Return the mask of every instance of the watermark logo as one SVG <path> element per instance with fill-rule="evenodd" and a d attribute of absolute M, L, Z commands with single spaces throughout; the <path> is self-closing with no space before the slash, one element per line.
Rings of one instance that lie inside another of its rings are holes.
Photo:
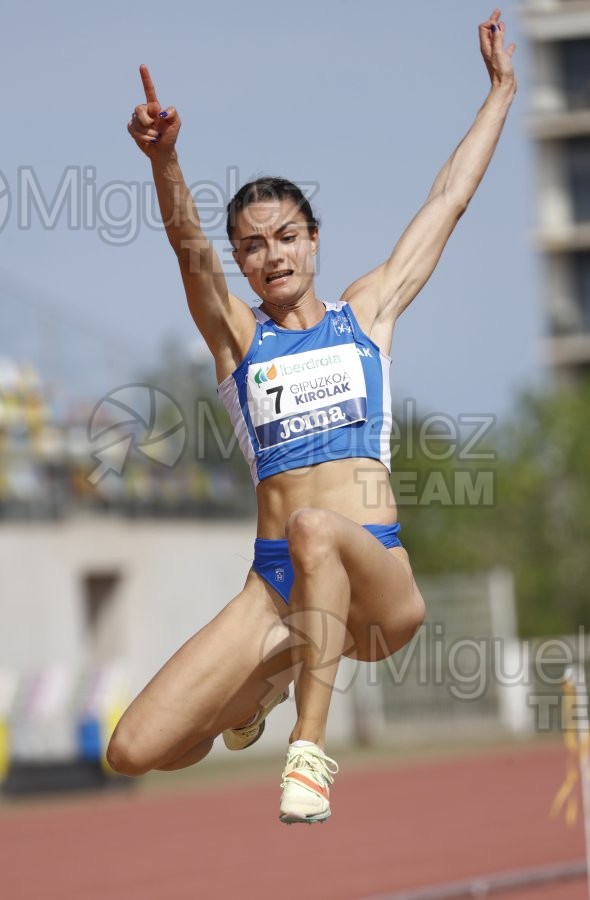
<path fill-rule="evenodd" d="M 12 197 L 10 187 L 3 173 L 0 170 L 0 233 L 2 232 L 9 219 L 12 205 Z"/>
<path fill-rule="evenodd" d="M 11 185 L 0 172 L 0 232 L 13 213 L 16 226 L 23 231 L 38 226 L 50 231 L 64 226 L 70 230 L 95 231 L 101 240 L 111 246 L 126 246 L 134 242 L 143 228 L 158 231 L 171 224 L 177 224 L 187 219 L 195 221 L 193 205 L 199 209 L 199 221 L 206 232 L 224 227 L 227 205 L 238 190 L 241 180 L 237 166 L 227 166 L 224 184 L 208 180 L 196 182 L 188 186 L 188 195 L 179 190 L 175 192 L 169 220 L 162 222 L 155 186 L 152 181 L 132 181 L 116 179 L 101 183 L 96 167 L 91 165 L 72 165 L 65 167 L 54 180 L 41 179 L 34 166 L 22 165 L 17 170 Z M 223 261 L 233 264 L 232 249 L 224 236 L 211 236 L 211 243 L 217 244 L 218 254 Z M 319 183 L 299 181 L 299 186 L 310 203 L 319 191 Z M 194 253 L 194 261 L 197 265 L 201 255 Z"/>
<path fill-rule="evenodd" d="M 433 699 L 451 715 L 459 715 L 457 704 L 478 705 L 480 714 L 517 730 L 530 732 L 573 731 L 588 727 L 588 696 L 583 665 L 589 651 L 585 629 L 580 627 L 578 635 L 534 641 L 507 637 L 449 634 L 443 622 L 427 622 L 419 628 L 413 638 L 398 652 L 391 653 L 391 637 L 380 623 L 366 623 L 367 657 L 378 664 L 365 667 L 359 664 L 355 641 L 346 621 L 330 611 L 317 607 L 291 609 L 265 633 L 260 646 L 260 660 L 269 687 L 263 703 L 269 702 L 289 679 L 297 682 L 302 675 L 338 693 L 347 694 L 358 683 L 361 690 L 366 686 L 382 691 L 383 700 L 394 698 L 402 687 L 408 691 L 418 719 L 432 708 Z M 562 694 L 564 680 L 572 679 L 573 666 L 578 673 L 577 680 L 564 701 Z M 349 656 L 349 664 L 337 674 L 341 656 Z M 462 715 L 469 717 L 473 713 L 465 711 Z"/>
<path fill-rule="evenodd" d="M 366 510 L 400 507 L 459 507 L 482 508 L 495 506 L 497 493 L 497 452 L 483 442 L 496 419 L 489 415 L 461 414 L 456 420 L 439 412 L 420 421 L 406 417 L 399 422 L 389 413 L 371 417 L 361 440 L 351 431 L 351 455 L 373 459 L 386 455 L 389 444 L 393 465 L 391 479 L 375 479 L 373 466 L 357 465 L 351 480 Z M 132 449 L 148 460 L 172 468 L 179 461 L 190 436 L 193 461 L 207 464 L 208 459 L 229 461 L 241 450 L 235 431 L 227 429 L 220 401 L 196 398 L 192 411 L 183 412 L 177 401 L 163 390 L 144 384 L 135 384 L 113 390 L 96 404 L 88 426 L 89 443 L 100 442 L 93 456 L 97 464 L 87 481 L 96 487 L 109 471 L 121 475 Z M 286 386 L 274 382 L 282 380 L 281 365 L 271 360 L 256 367 L 250 383 L 255 382 L 258 392 L 267 394 L 271 417 L 283 416 L 278 425 L 281 440 L 313 434 L 315 441 L 303 446 L 298 458 L 299 468 L 284 470 L 290 478 L 305 478 L 323 450 L 330 452 L 330 428 L 355 421 L 357 406 L 346 407 L 353 401 L 287 416 L 281 405 Z M 311 374 L 310 379 L 291 385 L 295 398 L 316 399 L 325 392 L 329 396 L 339 388 L 346 389 L 344 379 L 349 375 L 336 373 L 328 375 Z M 152 417 L 162 422 L 167 419 L 153 431 Z M 404 405 L 413 409 L 416 402 L 412 400 Z M 404 465 L 395 465 L 398 454 Z M 392 428 L 390 441 L 387 435 L 390 423 Z"/>
<path fill-rule="evenodd" d="M 187 443 L 187 424 L 182 411 L 170 394 L 152 385 L 136 383 L 119 387 L 101 399 L 90 416 L 87 431 L 88 441 L 100 445 L 91 455 L 96 464 L 86 479 L 94 487 L 110 475 L 121 477 L 133 451 L 145 459 L 170 469 L 179 462 Z"/>
<path fill-rule="evenodd" d="M 355 642 L 346 622 L 336 614 L 320 607 L 312 607 L 304 610 L 292 609 L 280 620 L 272 624 L 265 634 L 260 647 L 260 662 L 265 671 L 268 690 L 263 702 L 267 704 L 284 684 L 287 676 L 296 682 L 303 673 L 312 680 L 329 688 L 334 693 L 346 694 L 350 691 L 358 675 L 360 664 L 358 660 L 342 675 L 336 676 L 341 656 L 355 654 Z"/>

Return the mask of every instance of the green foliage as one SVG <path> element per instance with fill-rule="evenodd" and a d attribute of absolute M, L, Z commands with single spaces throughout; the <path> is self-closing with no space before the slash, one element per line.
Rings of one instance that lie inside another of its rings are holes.
<path fill-rule="evenodd" d="M 496 457 L 492 460 L 470 462 L 473 473 L 493 473 L 494 493 L 492 504 L 458 502 L 462 498 L 451 495 L 451 502 L 429 502 L 413 506 L 401 505 L 400 518 L 404 526 L 404 540 L 418 573 L 481 569 L 500 564 L 510 568 L 515 574 L 520 629 L 523 636 L 573 632 L 590 620 L 590 389 L 590 381 L 575 389 L 521 396 L 512 419 L 493 430 L 488 448 Z M 456 456 L 438 463 L 418 452 L 412 457 L 393 460 L 397 471 L 417 471 L 421 480 L 428 479 L 437 470 L 451 485 L 454 473 L 466 467 Z"/>

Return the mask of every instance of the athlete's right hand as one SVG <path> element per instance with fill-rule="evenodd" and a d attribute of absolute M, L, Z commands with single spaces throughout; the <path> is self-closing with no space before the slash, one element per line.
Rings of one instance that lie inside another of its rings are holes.
<path fill-rule="evenodd" d="M 137 106 L 127 126 L 128 132 L 141 150 L 151 159 L 168 155 L 173 151 L 181 124 L 180 118 L 174 107 L 162 108 L 157 98 L 156 92 L 147 66 L 141 65 L 139 69 L 145 93 L 146 103 Z"/>

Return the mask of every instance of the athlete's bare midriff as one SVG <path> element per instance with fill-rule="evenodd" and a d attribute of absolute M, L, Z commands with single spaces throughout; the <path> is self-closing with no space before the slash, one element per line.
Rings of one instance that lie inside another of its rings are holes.
<path fill-rule="evenodd" d="M 397 521 L 396 503 L 390 486 L 389 473 L 383 464 L 376 460 L 365 458 L 353 458 L 326 462 L 313 466 L 295 469 L 277 474 L 262 481 L 257 488 L 258 514 L 257 537 L 272 539 L 285 539 L 285 524 L 291 512 L 303 508 L 319 508 L 336 512 L 359 524 L 391 524 Z"/>

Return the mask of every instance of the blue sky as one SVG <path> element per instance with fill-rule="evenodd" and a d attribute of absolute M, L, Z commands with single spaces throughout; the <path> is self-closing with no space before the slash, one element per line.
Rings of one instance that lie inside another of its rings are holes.
<path fill-rule="evenodd" d="M 4 145 L 0 169 L 12 193 L 12 209 L 0 238 L 0 355 L 29 356 L 67 382 L 66 390 L 88 392 L 92 401 L 154 363 L 163 340 L 173 335 L 185 344 L 195 339 L 174 257 L 163 232 L 146 224 L 145 198 L 150 192 L 150 165 L 127 136 L 126 125 L 134 105 L 143 100 L 138 65 L 148 63 L 163 105 L 176 104 L 183 120 L 178 153 L 188 182 L 201 186 L 201 197 L 225 205 L 233 185 L 260 174 L 278 174 L 316 187 L 313 201 L 322 221 L 318 295 L 336 299 L 348 283 L 382 261 L 423 201 L 436 174 L 472 122 L 489 86 L 479 51 L 476 26 L 492 9 L 480 0 L 417 0 L 413 2 L 330 0 L 278 4 L 265 0 L 211 4 L 181 0 L 170 6 L 155 2 L 33 3 L 10 5 L 3 14 Z M 508 33 L 519 45 L 515 59 L 520 88 L 491 169 L 449 244 L 433 278 L 398 323 L 393 346 L 393 387 L 396 403 L 413 396 L 423 412 L 506 414 L 519 387 L 538 384 L 543 376 L 537 343 L 542 330 L 538 277 L 531 236 L 534 217 L 532 151 L 526 136 L 528 58 L 520 30 L 517 2 L 502 7 Z M 70 203 L 49 227 L 25 200 L 41 188 L 49 202 L 64 175 L 71 180 Z M 130 233 L 117 243 L 109 216 L 127 223 Z M 246 284 L 231 266 L 231 288 L 249 300 Z M 211 233 L 225 257 L 227 245 L 221 226 Z M 132 197 L 138 224 L 132 223 L 123 190 Z M 74 196 L 80 200 L 80 223 L 75 222 Z"/>

